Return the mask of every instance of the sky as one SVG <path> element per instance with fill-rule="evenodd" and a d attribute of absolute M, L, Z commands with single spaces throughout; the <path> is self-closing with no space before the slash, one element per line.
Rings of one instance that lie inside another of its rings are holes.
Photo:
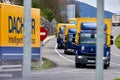
<path fill-rule="evenodd" d="M 104 0 L 104 9 L 111 12 L 116 13 L 120 13 L 120 0 Z M 97 5 L 97 0 L 76 0 L 82 2 L 83 2 L 95 7 L 97 6 L 96 3 Z"/>

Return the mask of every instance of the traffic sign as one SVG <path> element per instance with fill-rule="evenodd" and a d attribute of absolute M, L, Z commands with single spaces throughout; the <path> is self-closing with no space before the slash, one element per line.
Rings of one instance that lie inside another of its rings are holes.
<path fill-rule="evenodd" d="M 119 27 L 120 27 L 120 14 L 113 14 L 112 17 L 112 26 Z"/>
<path fill-rule="evenodd" d="M 44 27 L 40 27 L 40 40 L 43 41 L 47 36 L 47 32 L 45 28 Z"/>

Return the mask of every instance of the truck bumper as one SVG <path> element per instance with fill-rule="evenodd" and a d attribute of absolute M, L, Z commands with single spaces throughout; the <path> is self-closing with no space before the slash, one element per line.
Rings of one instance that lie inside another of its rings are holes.
<path fill-rule="evenodd" d="M 59 44 L 57 45 L 58 49 L 64 49 L 65 45 L 64 47 L 64 44 L 60 43 L 62 44 Z"/>
<path fill-rule="evenodd" d="M 96 57 L 94 56 L 76 56 L 75 61 L 75 63 L 82 64 L 95 64 L 96 62 Z M 103 57 L 104 63 L 104 65 L 109 64 L 110 60 L 109 57 Z"/>

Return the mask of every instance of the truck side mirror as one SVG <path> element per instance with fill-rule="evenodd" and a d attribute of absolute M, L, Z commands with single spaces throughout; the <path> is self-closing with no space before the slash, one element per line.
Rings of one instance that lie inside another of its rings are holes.
<path fill-rule="evenodd" d="M 65 39 L 67 42 L 68 38 L 68 35 L 65 35 Z"/>
<path fill-rule="evenodd" d="M 113 37 L 114 36 L 110 35 L 110 40 L 111 38 L 110 43 L 112 46 L 113 44 L 113 39 L 112 41 Z"/>
<path fill-rule="evenodd" d="M 77 34 L 73 34 L 72 42 L 75 43 L 75 35 Z"/>
<path fill-rule="evenodd" d="M 60 35 L 58 33 L 58 38 L 60 38 Z"/>
<path fill-rule="evenodd" d="M 111 34 L 110 38 L 113 39 L 113 36 Z"/>
<path fill-rule="evenodd" d="M 57 39 L 57 35 L 58 35 L 56 32 L 55 36 Z"/>
<path fill-rule="evenodd" d="M 72 38 L 72 42 L 75 43 L 75 38 Z"/>
<path fill-rule="evenodd" d="M 113 45 L 113 40 L 110 40 L 110 44 Z"/>

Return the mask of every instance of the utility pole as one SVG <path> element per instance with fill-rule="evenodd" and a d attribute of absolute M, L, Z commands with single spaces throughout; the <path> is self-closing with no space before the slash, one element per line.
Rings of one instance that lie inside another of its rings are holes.
<path fill-rule="evenodd" d="M 104 47 L 104 26 L 103 28 L 104 22 L 104 0 L 97 0 L 97 52 L 96 50 L 97 53 L 96 58 L 97 56 L 96 61 L 96 80 L 103 80 L 103 61 Z"/>
<path fill-rule="evenodd" d="M 31 68 L 31 0 L 24 0 L 24 44 L 23 53 L 24 51 L 23 56 L 23 68 L 22 72 L 23 80 L 30 80 L 30 78 L 31 74 L 30 76 Z"/>

